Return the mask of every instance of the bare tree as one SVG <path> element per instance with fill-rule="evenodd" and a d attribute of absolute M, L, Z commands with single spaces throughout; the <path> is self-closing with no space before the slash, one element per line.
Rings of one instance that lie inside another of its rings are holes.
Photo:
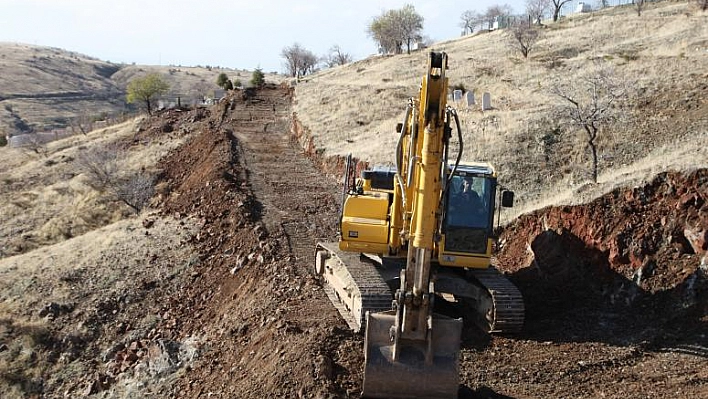
<path fill-rule="evenodd" d="M 198 101 L 203 102 L 208 95 L 213 92 L 214 86 L 206 81 L 205 79 L 201 79 L 201 80 L 193 84 L 188 93 L 193 99 Z"/>
<path fill-rule="evenodd" d="M 303 47 L 299 43 L 295 43 L 291 46 L 283 48 L 281 55 L 285 60 L 286 73 L 292 77 L 304 76 L 308 73 L 314 72 L 318 59 L 316 55 Z"/>
<path fill-rule="evenodd" d="M 313 53 L 308 50 L 303 56 L 302 63 L 298 72 L 300 74 L 297 76 L 304 76 L 313 73 L 317 71 L 317 65 L 319 60 L 317 56 Z"/>
<path fill-rule="evenodd" d="M 461 20 L 460 25 L 463 29 L 463 34 L 469 34 L 473 33 L 475 29 L 480 25 L 483 20 L 482 15 L 476 11 L 472 10 L 467 10 L 461 14 L 460 18 Z"/>
<path fill-rule="evenodd" d="M 71 119 L 69 124 L 72 130 L 75 134 L 80 132 L 81 134 L 85 135 L 89 132 L 93 130 L 93 126 L 94 118 L 85 113 Z"/>
<path fill-rule="evenodd" d="M 94 189 L 98 191 L 104 191 L 118 180 L 118 161 L 124 156 L 123 151 L 113 144 L 105 146 L 83 151 L 78 154 L 74 161 L 80 172 L 85 174 L 88 178 L 88 184 Z"/>
<path fill-rule="evenodd" d="M 111 197 L 115 200 L 123 203 L 139 214 L 154 194 L 154 178 L 143 171 L 127 176 L 119 170 L 119 163 L 126 155 L 124 151 L 115 145 L 108 145 L 103 147 L 82 151 L 74 161 L 80 171 L 88 176 L 88 185 L 94 189 Z"/>
<path fill-rule="evenodd" d="M 41 156 L 46 158 L 48 153 L 47 144 L 45 140 L 36 133 L 29 133 L 22 136 L 21 147 L 26 151 L 35 153 Z"/>
<path fill-rule="evenodd" d="M 410 54 L 411 49 L 413 42 L 422 39 L 421 32 L 423 28 L 423 17 L 417 13 L 412 5 L 408 4 L 401 9 L 397 11 L 400 28 L 401 37 L 407 48 L 407 53 Z"/>
<path fill-rule="evenodd" d="M 570 125 L 581 129 L 585 134 L 585 142 L 591 151 L 592 163 L 592 173 L 593 181 L 597 184 L 598 170 L 598 135 L 604 130 L 610 128 L 612 124 L 623 119 L 624 115 L 622 108 L 629 98 L 626 83 L 618 79 L 610 69 L 599 67 L 584 77 L 575 77 L 571 80 L 557 81 L 551 89 L 551 93 L 562 100 L 556 107 L 559 117 L 567 121 Z"/>
<path fill-rule="evenodd" d="M 550 8 L 551 3 L 550 0 L 526 0 L 526 11 L 533 23 L 540 25 L 543 18 L 546 13 Z"/>
<path fill-rule="evenodd" d="M 342 51 L 339 45 L 335 45 L 329 50 L 329 54 L 324 57 L 324 62 L 329 68 L 342 65 L 349 63 L 353 60 L 351 55 Z"/>
<path fill-rule="evenodd" d="M 509 45 L 515 50 L 520 51 L 524 58 L 528 58 L 528 55 L 537 43 L 540 37 L 540 28 L 530 23 L 530 21 L 515 21 L 510 27 L 508 31 Z"/>
<path fill-rule="evenodd" d="M 570 0 L 550 0 L 552 4 L 553 12 L 553 20 L 554 22 L 558 21 L 562 7 L 566 4 L 570 2 Z"/>
<path fill-rule="evenodd" d="M 642 10 L 643 10 L 645 5 L 646 5 L 646 0 L 633 0 L 634 6 L 637 12 L 637 16 L 641 16 Z"/>
<path fill-rule="evenodd" d="M 402 43 L 396 30 L 396 26 L 390 21 L 390 15 L 385 14 L 373 20 L 368 27 L 367 32 L 369 35 L 378 45 L 380 53 L 395 54 L 400 54 L 401 52 Z"/>

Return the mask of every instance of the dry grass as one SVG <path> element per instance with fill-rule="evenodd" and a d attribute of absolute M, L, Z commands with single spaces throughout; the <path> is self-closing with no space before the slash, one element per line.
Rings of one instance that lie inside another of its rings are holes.
<path fill-rule="evenodd" d="M 93 189 L 75 162 L 82 152 L 110 147 L 134 134 L 141 120 L 137 119 L 120 125 L 49 143 L 46 158 L 11 148 L 0 148 L 0 156 L 6 160 L 0 173 L 0 194 L 4 200 L 0 205 L 0 211 L 4 217 L 0 229 L 0 342 L 7 348 L 0 351 L 0 398 L 23 398 L 62 386 L 78 393 L 85 389 L 77 384 L 91 377 L 94 361 L 116 345 L 139 336 L 145 336 L 158 320 L 157 316 L 141 309 L 141 302 L 153 289 L 181 274 L 198 260 L 189 241 L 199 228 L 196 221 L 174 219 L 145 213 L 137 218 L 125 218 L 133 214 L 122 205 Z M 157 168 L 157 161 L 189 137 L 185 136 L 181 139 L 157 140 L 151 143 L 136 143 L 124 151 L 117 167 L 122 173 L 131 174 L 144 169 L 149 173 Z M 58 307 L 60 321 L 53 321 L 41 312 L 51 303 Z M 125 337 L 115 330 L 122 323 L 131 326 Z M 150 229 L 143 228 L 145 218 L 152 220 Z"/>
<path fill-rule="evenodd" d="M 590 197 L 577 191 L 600 193 L 618 184 L 631 184 L 663 169 L 705 166 L 707 161 L 703 149 L 708 146 L 705 93 L 708 76 L 708 14 L 694 12 L 689 4 L 663 2 L 649 5 L 640 18 L 627 7 L 569 17 L 562 22 L 547 26 L 536 50 L 525 60 L 508 48 L 504 31 L 497 31 L 435 44 L 432 50 L 448 52 L 450 59 L 449 79 L 451 85 L 462 84 L 480 100 L 483 92 L 491 92 L 493 109 L 484 113 L 477 109 L 459 109 L 466 146 L 463 160 L 489 160 L 497 166 L 502 183 L 516 190 L 519 207 L 509 217 L 541 205 Z M 424 72 L 427 52 L 369 59 L 314 75 L 296 87 L 298 117 L 314 136 L 317 147 L 325 149 L 328 155 L 352 153 L 356 156 L 375 163 L 391 163 L 396 137 L 393 126 L 402 119 L 406 98 L 416 95 L 420 77 Z M 632 86 L 637 95 L 631 124 L 605 131 L 600 154 L 600 186 L 588 190 L 589 157 L 576 133 L 559 124 L 551 112 L 557 100 L 549 92 L 556 78 L 571 79 L 580 75 L 597 61 L 609 65 Z M 556 143 L 549 144 L 548 139 L 559 128 L 562 132 Z M 494 118 L 494 123 L 482 124 L 484 118 Z M 688 155 L 690 160 L 672 161 Z"/>
<path fill-rule="evenodd" d="M 0 302 L 6 315 L 19 315 L 38 312 L 42 305 L 51 302 L 64 303 L 76 301 L 80 295 L 95 296 L 108 296 L 110 292 L 121 292 L 136 283 L 128 275 L 138 276 L 143 272 L 154 273 L 157 279 L 164 280 L 177 273 L 186 265 L 191 256 L 191 247 L 180 244 L 195 232 L 196 223 L 182 227 L 178 221 L 170 218 L 158 219 L 146 235 L 141 222 L 146 218 L 156 219 L 154 215 L 147 215 L 142 217 L 122 220 L 72 239 L 40 248 L 30 252 L 0 260 Z M 153 266 L 153 262 L 148 262 L 152 254 L 183 259 L 179 264 L 164 263 Z"/>
<path fill-rule="evenodd" d="M 139 118 L 123 124 L 82 135 L 74 136 L 47 144 L 47 158 L 16 149 L 3 147 L 0 152 L 6 161 L 0 174 L 0 193 L 3 199 L 0 208 L 5 220 L 0 226 L 0 257 L 26 252 L 33 249 L 80 235 L 123 218 L 130 214 L 130 210 L 93 189 L 87 176 L 83 173 L 75 161 L 88 148 L 106 148 L 116 141 L 135 134 Z M 157 161 L 169 151 L 181 145 L 185 138 L 177 140 L 164 140 L 147 144 L 137 144 L 118 162 L 117 169 L 127 176 L 144 169 L 149 173 L 155 172 Z"/>
<path fill-rule="evenodd" d="M 115 326 L 121 322 L 130 324 L 132 334 L 146 334 L 156 323 L 156 316 L 139 309 L 138 316 L 131 314 L 131 307 L 140 306 L 146 282 L 166 282 L 183 272 L 195 258 L 191 246 L 184 243 L 198 230 L 196 223 L 175 220 L 170 218 L 157 219 L 147 235 L 141 218 L 121 221 L 72 239 L 38 249 L 28 253 L 0 260 L 0 336 L 0 341 L 7 346 L 7 350 L 0 352 L 0 398 L 19 398 L 45 391 L 59 383 L 68 388 L 90 375 L 94 359 L 130 337 L 115 336 Z M 60 323 L 41 316 L 40 310 L 50 303 L 58 304 L 68 316 L 62 317 Z"/>

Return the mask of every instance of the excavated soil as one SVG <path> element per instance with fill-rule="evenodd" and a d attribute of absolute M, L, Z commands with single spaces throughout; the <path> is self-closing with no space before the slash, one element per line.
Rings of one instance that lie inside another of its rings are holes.
<path fill-rule="evenodd" d="M 163 162 L 161 200 L 165 214 L 198 218 L 204 225 L 193 240 L 202 255 L 183 285 L 161 302 L 161 321 L 153 334 L 178 342 L 196 336 L 201 344 L 194 361 L 181 373 L 176 383 L 156 393 L 165 397 L 288 398 L 358 397 L 361 390 L 363 338 L 348 331 L 311 271 L 314 243 L 319 239 L 334 239 L 339 199 L 337 181 L 328 177 L 342 160 L 331 160 L 325 165 L 316 157 L 308 158 L 291 133 L 290 89 L 269 86 L 257 91 L 238 91 L 204 114 L 197 136 Z M 585 206 L 547 208 L 522 217 L 501 232 L 497 264 L 522 291 L 528 311 L 524 332 L 514 337 L 489 336 L 468 330 L 462 352 L 460 398 L 546 397 L 676 397 L 695 398 L 708 397 L 708 288 L 706 282 L 706 248 L 708 224 L 708 170 L 663 174 L 647 186 L 613 192 Z M 185 117 L 169 124 L 191 123 Z"/>
<path fill-rule="evenodd" d="M 708 169 L 682 173 L 663 173 L 644 186 L 614 191 L 583 206 L 549 207 L 521 217 L 501 233 L 496 263 L 522 291 L 527 309 L 525 330 L 516 337 L 494 337 L 488 346 L 464 352 L 463 371 L 479 390 L 497 392 L 514 397 L 706 397 L 708 392 L 708 259 L 706 255 L 708 232 Z"/>

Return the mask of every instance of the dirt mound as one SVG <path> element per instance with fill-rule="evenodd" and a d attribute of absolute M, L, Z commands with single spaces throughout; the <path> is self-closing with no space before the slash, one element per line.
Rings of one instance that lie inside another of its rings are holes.
<path fill-rule="evenodd" d="M 523 267 L 533 266 L 544 279 L 571 278 L 579 274 L 590 278 L 590 286 L 594 280 L 598 288 L 619 279 L 631 282 L 639 291 L 652 294 L 674 288 L 701 271 L 698 266 L 706 264 L 706 251 L 708 247 L 708 170 L 699 170 L 689 173 L 663 173 L 647 185 L 626 190 L 616 190 L 586 205 L 546 208 L 521 217 L 503 233 L 500 240 L 502 247 L 498 257 L 501 266 L 511 273 Z"/>

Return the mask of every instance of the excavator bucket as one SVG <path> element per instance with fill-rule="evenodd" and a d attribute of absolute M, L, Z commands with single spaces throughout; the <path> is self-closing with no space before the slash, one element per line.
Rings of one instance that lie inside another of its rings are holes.
<path fill-rule="evenodd" d="M 366 398 L 458 398 L 459 351 L 462 327 L 462 320 L 434 314 L 430 342 L 420 341 L 411 342 L 405 341 L 399 342 L 399 346 L 397 360 L 393 358 L 394 346 L 392 335 L 396 317 L 395 311 L 366 314 L 365 351 L 365 364 L 362 396 Z M 433 356 L 425 356 L 428 352 Z"/>

